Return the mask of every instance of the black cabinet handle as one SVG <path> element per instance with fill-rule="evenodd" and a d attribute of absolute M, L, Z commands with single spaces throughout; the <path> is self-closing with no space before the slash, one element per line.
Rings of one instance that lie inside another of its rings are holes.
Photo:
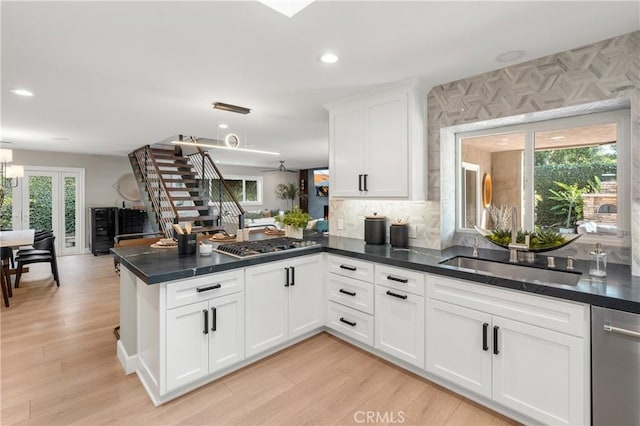
<path fill-rule="evenodd" d="M 290 267 L 291 273 L 291 280 L 290 285 L 293 286 L 295 285 L 295 267 Z"/>
<path fill-rule="evenodd" d="M 350 296 L 356 296 L 356 292 L 352 292 L 344 289 L 340 289 L 339 292 Z"/>
<path fill-rule="evenodd" d="M 488 323 L 484 323 L 483 326 L 483 340 L 482 347 L 483 351 L 485 351 L 489 350 L 488 341 L 488 329 L 489 325 Z"/>
<path fill-rule="evenodd" d="M 211 286 L 205 287 L 201 287 L 196 289 L 198 293 L 212 290 L 221 288 L 221 284 L 219 283 L 216 284 Z"/>
<path fill-rule="evenodd" d="M 212 324 L 211 331 L 214 332 L 217 330 L 217 309 L 218 308 L 214 307 L 212 309 L 211 307 L 212 315 Z"/>
<path fill-rule="evenodd" d="M 290 269 L 289 267 L 285 267 L 286 274 L 285 283 L 285 287 L 289 287 L 290 273 Z"/>
<path fill-rule="evenodd" d="M 338 266 L 342 269 L 343 269 L 351 271 L 356 271 L 357 269 L 356 267 L 345 265 L 342 265 Z"/>
<path fill-rule="evenodd" d="M 357 326 L 356 325 L 356 322 L 354 322 L 344 319 L 344 317 L 341 317 L 339 320 L 344 323 L 353 327 Z"/>
<path fill-rule="evenodd" d="M 362 180 L 363 175 L 361 174 L 359 174 L 358 177 L 358 185 L 359 191 L 363 191 Z"/>
<path fill-rule="evenodd" d="M 407 295 L 403 295 L 399 294 L 389 291 L 386 292 L 387 295 L 395 297 L 401 299 L 405 300 L 409 297 Z"/>
<path fill-rule="evenodd" d="M 395 277 L 397 276 L 388 275 L 387 278 L 387 280 L 403 283 L 405 284 L 408 283 L 408 279 L 407 278 Z"/>
<path fill-rule="evenodd" d="M 498 326 L 494 326 L 493 329 L 493 354 L 497 355 L 499 354 L 498 343 L 498 332 L 499 328 Z"/>
<path fill-rule="evenodd" d="M 202 312 L 204 313 L 204 325 L 203 334 L 208 334 L 208 310 L 204 309 Z"/>
<path fill-rule="evenodd" d="M 367 182 L 368 174 L 364 174 L 363 177 L 364 175 L 364 191 L 368 191 L 368 186 Z"/>

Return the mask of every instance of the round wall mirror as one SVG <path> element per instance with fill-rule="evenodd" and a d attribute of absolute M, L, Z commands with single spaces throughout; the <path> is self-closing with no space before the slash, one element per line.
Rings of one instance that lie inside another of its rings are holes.
<path fill-rule="evenodd" d="M 491 177 L 489 173 L 484 173 L 482 181 L 482 205 L 485 209 L 490 206 L 492 199 L 492 182 Z"/>

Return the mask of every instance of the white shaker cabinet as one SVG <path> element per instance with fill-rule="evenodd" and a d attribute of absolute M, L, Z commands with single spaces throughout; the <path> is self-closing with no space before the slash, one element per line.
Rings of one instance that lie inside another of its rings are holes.
<path fill-rule="evenodd" d="M 332 178 L 332 197 L 390 197 L 414 199 L 425 199 L 423 178 L 425 169 L 423 132 L 424 120 L 424 91 L 419 88 L 416 80 L 394 85 L 381 90 L 334 102 L 324 106 L 329 110 L 330 120 L 330 154 L 329 165 Z"/>
<path fill-rule="evenodd" d="M 280 261 L 246 268 L 246 355 L 251 356 L 267 350 L 291 339 L 323 326 L 324 321 L 323 312 L 324 277 L 322 255 L 298 257 L 289 261 Z"/>
<path fill-rule="evenodd" d="M 582 304 L 549 299 L 430 275 L 427 296 L 426 323 L 426 370 L 447 380 L 510 408 L 544 424 L 589 424 L 589 343 L 588 308 Z"/>
<path fill-rule="evenodd" d="M 168 310 L 167 315 L 167 391 L 191 382 L 244 359 L 244 322 L 243 299 L 241 292 L 230 295 L 216 298 L 209 301 L 196 303 Z"/>
<path fill-rule="evenodd" d="M 375 264 L 375 347 L 394 356 L 418 367 L 424 368 L 425 352 L 425 328 L 424 273 L 417 272 L 381 264 Z"/>

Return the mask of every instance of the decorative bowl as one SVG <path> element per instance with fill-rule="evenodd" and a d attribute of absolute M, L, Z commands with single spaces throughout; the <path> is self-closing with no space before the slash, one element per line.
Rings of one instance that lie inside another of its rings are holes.
<path fill-rule="evenodd" d="M 582 234 L 558 234 L 559 238 L 562 238 L 562 242 L 560 242 L 556 245 L 543 247 L 539 248 L 529 248 L 528 252 L 529 251 L 535 253 L 541 253 L 559 249 L 570 244 L 578 239 Z M 508 244 L 503 244 L 493 240 L 489 237 L 493 234 L 493 231 L 484 229 L 474 226 L 475 230 L 479 233 L 488 241 L 496 245 L 505 249 L 508 249 Z"/>

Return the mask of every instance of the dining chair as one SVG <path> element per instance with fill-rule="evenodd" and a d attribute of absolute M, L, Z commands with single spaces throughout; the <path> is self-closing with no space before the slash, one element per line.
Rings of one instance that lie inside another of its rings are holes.
<path fill-rule="evenodd" d="M 36 231 L 34 235 L 34 243 L 30 246 L 22 247 L 17 251 L 16 256 L 28 254 L 48 254 L 43 252 L 42 241 L 50 237 L 54 236 L 53 230 L 46 230 L 44 231 Z"/>
<path fill-rule="evenodd" d="M 9 297 L 12 297 L 12 289 L 10 277 L 9 263 L 9 259 L 13 257 L 11 249 L 7 251 L 4 247 L 1 252 L 1 262 L 2 262 L 0 274 L 0 284 L 4 301 L 6 307 L 9 307 Z"/>
<path fill-rule="evenodd" d="M 50 236 L 34 244 L 34 249 L 22 254 L 16 257 L 17 266 L 17 270 L 15 282 L 15 288 L 18 288 L 24 266 L 35 263 L 50 263 L 52 273 L 57 286 L 59 287 L 60 283 L 54 244 L 55 240 L 55 236 Z"/>

